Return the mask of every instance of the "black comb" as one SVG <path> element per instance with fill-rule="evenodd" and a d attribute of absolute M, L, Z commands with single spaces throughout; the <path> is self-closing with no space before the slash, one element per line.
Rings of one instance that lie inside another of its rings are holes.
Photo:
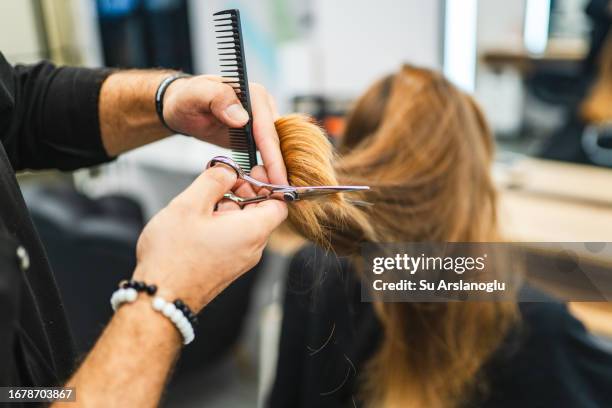
<path fill-rule="evenodd" d="M 223 81 L 233 87 L 239 100 L 251 119 L 252 115 L 245 56 L 239 10 L 235 9 L 230 9 L 214 13 L 215 27 L 219 59 Z M 232 151 L 232 157 L 240 166 L 244 170 L 249 173 L 252 168 L 257 165 L 256 149 L 252 129 L 252 119 L 248 123 L 241 128 L 229 128 L 230 147 Z"/>

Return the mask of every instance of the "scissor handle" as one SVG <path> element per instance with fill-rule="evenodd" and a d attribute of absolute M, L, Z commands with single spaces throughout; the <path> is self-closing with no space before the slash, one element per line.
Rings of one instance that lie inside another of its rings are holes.
<path fill-rule="evenodd" d="M 235 203 L 241 207 L 241 208 L 249 204 L 251 204 L 261 202 L 269 199 L 269 196 L 260 195 L 255 197 L 247 198 L 240 197 L 232 193 L 226 193 L 222 198 L 227 199 Z"/>
<path fill-rule="evenodd" d="M 283 193 L 287 192 L 291 193 L 296 190 L 295 186 L 267 183 L 257 180 L 250 176 L 233 160 L 225 156 L 217 156 L 209 161 L 206 168 L 212 167 L 218 163 L 225 164 L 234 170 L 239 178 L 243 179 L 251 184 L 260 188 L 265 188 L 273 192 Z M 293 199 L 288 199 L 285 201 L 293 201 L 298 198 Z"/>
<path fill-rule="evenodd" d="M 214 156 L 208 163 L 206 167 L 207 169 L 213 167 L 218 163 L 224 164 L 233 169 L 236 173 L 238 178 L 243 178 L 246 174 L 242 168 L 233 160 L 228 157 L 224 156 Z"/>

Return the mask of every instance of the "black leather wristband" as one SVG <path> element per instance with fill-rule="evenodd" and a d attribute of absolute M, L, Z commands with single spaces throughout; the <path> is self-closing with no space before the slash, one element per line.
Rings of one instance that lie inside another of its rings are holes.
<path fill-rule="evenodd" d="M 169 130 L 175 133 L 180 133 L 169 126 L 165 120 L 163 112 L 164 110 L 164 96 L 169 86 L 175 81 L 179 79 L 189 77 L 190 75 L 183 73 L 178 73 L 167 77 L 163 80 L 161 82 L 155 94 L 155 104 L 156 112 L 161 123 Z"/>

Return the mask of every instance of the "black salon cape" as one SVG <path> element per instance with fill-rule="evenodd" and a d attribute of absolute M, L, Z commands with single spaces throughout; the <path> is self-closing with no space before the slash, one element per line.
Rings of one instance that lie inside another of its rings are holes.
<path fill-rule="evenodd" d="M 101 84 L 109 71 L 69 68 L 56 68 L 49 63 L 27 66 L 11 67 L 0 53 L 0 373 L 0 386 L 44 386 L 61 385 L 74 369 L 75 359 L 72 340 L 60 297 L 43 248 L 30 218 L 15 178 L 15 170 L 52 168 L 70 170 L 109 160 L 101 141 L 98 117 L 98 97 Z M 30 261 L 16 255 L 18 246 L 25 248 Z"/>
<path fill-rule="evenodd" d="M 286 291 L 276 379 L 268 399 L 268 406 L 273 408 L 328 407 L 362 407 L 358 397 L 358 376 L 377 347 L 382 329 L 370 304 L 360 302 L 360 287 L 348 263 L 309 246 L 292 259 Z M 578 408 L 612 407 L 612 354 L 604 350 L 567 311 L 564 305 L 551 301 L 547 303 L 520 303 L 521 325 L 511 332 L 506 340 L 483 369 L 482 376 L 490 391 L 474 397 L 466 406 L 500 408 L 533 407 Z"/>

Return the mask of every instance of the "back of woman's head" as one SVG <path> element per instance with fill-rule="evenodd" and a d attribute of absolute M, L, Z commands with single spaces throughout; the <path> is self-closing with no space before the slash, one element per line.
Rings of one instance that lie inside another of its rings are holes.
<path fill-rule="evenodd" d="M 317 126 L 297 114 L 282 118 L 276 123 L 290 183 L 296 185 L 360 184 L 372 186 L 370 191 L 315 201 L 297 201 L 289 207 L 291 224 L 305 237 L 333 251 L 358 257 L 361 242 L 410 242 L 491 241 L 496 239 L 496 196 L 489 172 L 493 154 L 493 143 L 487 125 L 474 101 L 434 71 L 405 66 L 400 71 L 374 84 L 357 102 L 348 119 L 345 136 L 340 146 L 340 156 L 336 158 L 326 137 Z M 428 304 L 410 303 L 376 303 L 376 311 L 385 333 L 375 356 L 369 361 L 363 388 L 365 400 L 374 406 L 446 406 L 459 404 L 465 397 L 485 359 L 499 343 L 514 313 L 514 306 L 509 304 L 468 302 Z M 359 205 L 360 200 L 370 205 Z"/>
<path fill-rule="evenodd" d="M 419 241 L 484 241 L 493 239 L 495 223 L 495 193 L 489 174 L 493 151 L 490 133 L 482 116 L 472 99 L 455 88 L 440 75 L 432 71 L 405 66 L 399 72 L 376 83 L 357 102 L 348 119 L 346 133 L 340 145 L 341 156 L 336 160 L 331 152 L 331 146 L 322 132 L 312 124 L 295 115 L 281 119 L 277 124 L 290 181 L 296 185 L 316 185 L 336 183 L 369 185 L 372 189 L 366 193 L 334 198 L 330 201 L 302 202 L 289 208 L 292 223 L 306 238 L 342 253 L 357 253 L 360 243 L 373 240 L 402 242 Z M 357 205 L 353 203 L 365 201 L 371 205 Z"/>

